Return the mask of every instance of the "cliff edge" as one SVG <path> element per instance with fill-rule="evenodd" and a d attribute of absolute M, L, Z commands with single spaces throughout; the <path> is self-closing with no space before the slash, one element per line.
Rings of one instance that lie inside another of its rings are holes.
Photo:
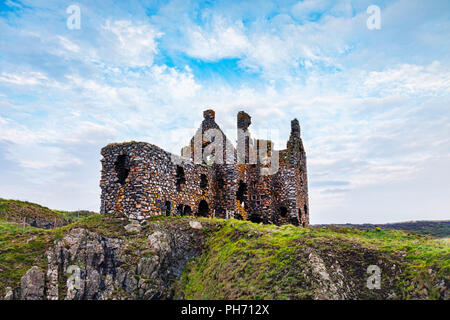
<path fill-rule="evenodd" d="M 92 215 L 64 226 L 52 229 L 41 229 L 10 222 L 0 219 L 0 298 L 5 299 L 210 299 L 448 299 L 450 248 L 447 240 L 412 234 L 396 230 L 360 230 L 349 228 L 303 228 L 287 225 L 279 227 L 243 221 L 187 217 L 154 217 L 142 223 L 108 215 Z"/>

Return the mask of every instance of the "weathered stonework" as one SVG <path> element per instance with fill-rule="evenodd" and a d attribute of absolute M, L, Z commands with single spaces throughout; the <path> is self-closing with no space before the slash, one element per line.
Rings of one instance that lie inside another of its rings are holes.
<path fill-rule="evenodd" d="M 101 204 L 101 214 L 123 214 L 131 219 L 142 220 L 147 217 L 159 215 L 192 215 L 244 219 L 253 221 L 280 225 L 289 223 L 307 227 L 309 220 L 306 156 L 301 137 L 299 123 L 296 119 L 291 122 L 291 132 L 286 149 L 279 151 L 272 150 L 272 141 L 251 138 L 248 129 L 251 123 L 251 117 L 241 110 L 237 115 L 238 143 L 236 149 L 215 122 L 215 111 L 206 109 L 202 124 L 188 145 L 182 149 L 182 157 L 175 156 L 152 144 L 140 142 L 132 142 L 108 145 L 102 149 Z M 209 151 L 213 158 L 221 159 L 220 163 L 202 155 Z M 275 160 L 279 165 L 273 172 L 267 173 Z M 210 148 L 220 139 L 224 148 Z M 211 137 L 211 129 L 217 134 Z"/>

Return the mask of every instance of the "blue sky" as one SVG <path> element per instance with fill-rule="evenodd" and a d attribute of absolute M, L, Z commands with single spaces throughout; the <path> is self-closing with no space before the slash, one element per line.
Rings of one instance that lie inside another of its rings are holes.
<path fill-rule="evenodd" d="M 450 4 L 449 0 L 347 1 L 310 0 L 298 1 L 50 1 L 7 0 L 0 3 L 0 197 L 33 201 L 57 209 L 99 209 L 100 148 L 109 143 L 133 140 L 146 141 L 178 154 L 181 147 L 187 143 L 200 123 L 203 109 L 215 108 L 217 121 L 231 139 L 235 139 L 235 118 L 238 111 L 245 110 L 252 115 L 252 130 L 255 136 L 274 140 L 278 149 L 283 149 L 288 138 L 290 119 L 299 118 L 308 158 L 311 223 L 382 222 L 428 219 L 448 219 L 450 215 L 450 41 Z M 369 5 L 377 5 L 381 10 L 381 30 L 369 30 L 366 25 Z M 66 9 L 72 4 L 80 7 L 81 29 L 68 29 Z"/>

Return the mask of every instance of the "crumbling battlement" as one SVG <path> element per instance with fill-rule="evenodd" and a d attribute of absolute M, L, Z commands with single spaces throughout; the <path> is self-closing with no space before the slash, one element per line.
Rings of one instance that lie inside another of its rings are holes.
<path fill-rule="evenodd" d="M 243 111 L 239 112 L 237 118 L 238 139 L 236 149 L 227 138 L 215 121 L 215 112 L 209 109 L 204 112 L 204 120 L 187 147 L 182 148 L 182 157 L 173 155 L 152 144 L 140 142 L 132 142 L 108 145 L 102 149 L 101 202 L 101 213 L 123 214 L 132 219 L 142 220 L 149 216 L 162 215 L 184 215 L 213 216 L 223 218 L 235 218 L 280 225 L 289 223 L 304 226 L 309 225 L 309 219 L 306 156 L 300 135 L 300 124 L 295 118 L 291 123 L 291 132 L 286 149 L 278 151 L 273 150 L 271 141 L 251 138 L 248 129 L 251 123 L 251 117 Z"/>

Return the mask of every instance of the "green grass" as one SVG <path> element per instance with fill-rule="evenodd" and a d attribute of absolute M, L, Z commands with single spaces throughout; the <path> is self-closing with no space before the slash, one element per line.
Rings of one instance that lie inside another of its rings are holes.
<path fill-rule="evenodd" d="M 24 221 L 26 222 L 30 222 L 37 219 L 42 221 L 46 221 L 51 225 L 61 226 L 70 223 L 75 222 L 80 219 L 94 214 L 96 213 L 92 212 L 83 210 L 70 212 L 69 211 L 53 210 L 37 204 L 25 201 L 13 200 L 8 200 L 0 198 L 0 221 L 7 221 L 20 223 Z"/>
<path fill-rule="evenodd" d="M 388 274 L 384 279 L 395 279 L 394 284 L 404 299 L 414 297 L 414 292 L 427 289 L 431 298 L 439 298 L 439 292 L 434 292 L 430 285 L 440 279 L 449 281 L 450 267 L 450 248 L 448 239 L 437 239 L 396 230 L 372 230 L 366 231 L 350 228 L 300 228 L 289 225 L 280 226 L 254 224 L 247 221 L 198 218 L 204 226 L 206 240 L 202 254 L 190 260 L 185 267 L 184 272 L 174 285 L 175 297 L 183 297 L 187 299 L 304 299 L 313 298 L 316 286 L 307 267 L 309 261 L 308 252 L 312 249 L 322 257 L 327 267 L 334 265 L 331 256 L 337 257 L 348 280 L 361 281 L 365 276 L 365 269 L 368 264 L 377 264 L 380 259 L 398 265 L 403 272 Z M 85 228 L 108 237 L 125 239 L 124 247 L 129 253 L 138 252 L 142 257 L 153 254 L 148 248 L 146 236 L 156 224 L 185 224 L 189 217 L 156 217 L 149 219 L 150 225 L 143 227 L 141 234 L 130 234 L 125 232 L 124 227 L 129 221 L 108 215 L 88 215 L 60 228 L 46 230 L 28 227 L 23 230 L 22 224 L 0 220 L 0 294 L 4 294 L 5 286 L 17 287 L 21 278 L 31 266 L 36 265 L 46 270 L 45 250 L 72 228 Z M 376 293 L 363 291 L 362 296 L 369 299 L 379 297 Z M 4 211 L 8 203 L 0 200 L 0 211 Z M 130 267 L 136 262 L 131 258 Z M 382 283 L 387 288 L 392 284 Z M 361 290 L 366 290 L 361 282 Z"/>
<path fill-rule="evenodd" d="M 0 293 L 4 295 L 4 290 L 6 286 L 16 287 L 22 277 L 31 266 L 36 265 L 45 270 L 46 263 L 44 254 L 50 242 L 53 238 L 52 234 L 48 231 L 29 227 L 24 230 L 22 226 L 18 224 L 10 222 L 0 221 Z"/>
<path fill-rule="evenodd" d="M 394 230 L 364 231 L 348 228 L 317 229 L 313 228 L 297 228 L 289 225 L 280 227 L 261 225 L 235 220 L 221 221 L 223 227 L 209 238 L 203 254 L 189 262 L 182 276 L 176 286 L 177 294 L 183 292 L 186 299 L 286 299 L 311 298 L 313 294 L 314 284 L 309 282 L 308 271 L 303 267 L 307 264 L 305 252 L 312 247 L 324 256 L 330 253 L 343 258 L 339 261 L 350 271 L 346 275 L 350 279 L 365 269 L 367 260 L 373 259 L 374 263 L 380 259 L 397 263 L 404 271 L 399 277 L 396 285 L 403 298 L 407 298 L 416 291 L 426 287 L 436 279 L 449 278 L 450 247 L 442 242 L 432 238 Z M 367 292 L 367 298 L 371 298 L 371 292 Z M 399 275 L 392 274 L 388 277 L 394 277 Z"/>
<path fill-rule="evenodd" d="M 180 281 L 179 288 L 184 286 L 184 294 L 187 299 L 280 299 L 310 297 L 312 292 L 305 290 L 285 290 L 295 286 L 294 278 L 298 281 L 307 281 L 303 275 L 302 261 L 296 259 L 295 253 L 298 249 L 298 240 L 310 230 L 291 226 L 279 227 L 255 224 L 236 220 L 221 221 L 223 227 L 208 240 L 206 253 L 190 261 Z"/>
<path fill-rule="evenodd" d="M 372 224 L 344 224 L 346 225 L 339 224 L 335 226 L 342 227 L 347 227 L 359 229 L 363 230 L 367 230 L 374 229 L 378 227 L 385 230 L 402 230 L 406 232 L 410 232 L 422 235 L 430 235 L 434 237 L 445 238 L 450 237 L 450 220 L 432 221 L 415 221 L 380 224 L 376 225 Z M 334 225 L 326 225 L 329 227 L 334 227 Z M 323 225 L 317 225 L 318 228 Z"/>

